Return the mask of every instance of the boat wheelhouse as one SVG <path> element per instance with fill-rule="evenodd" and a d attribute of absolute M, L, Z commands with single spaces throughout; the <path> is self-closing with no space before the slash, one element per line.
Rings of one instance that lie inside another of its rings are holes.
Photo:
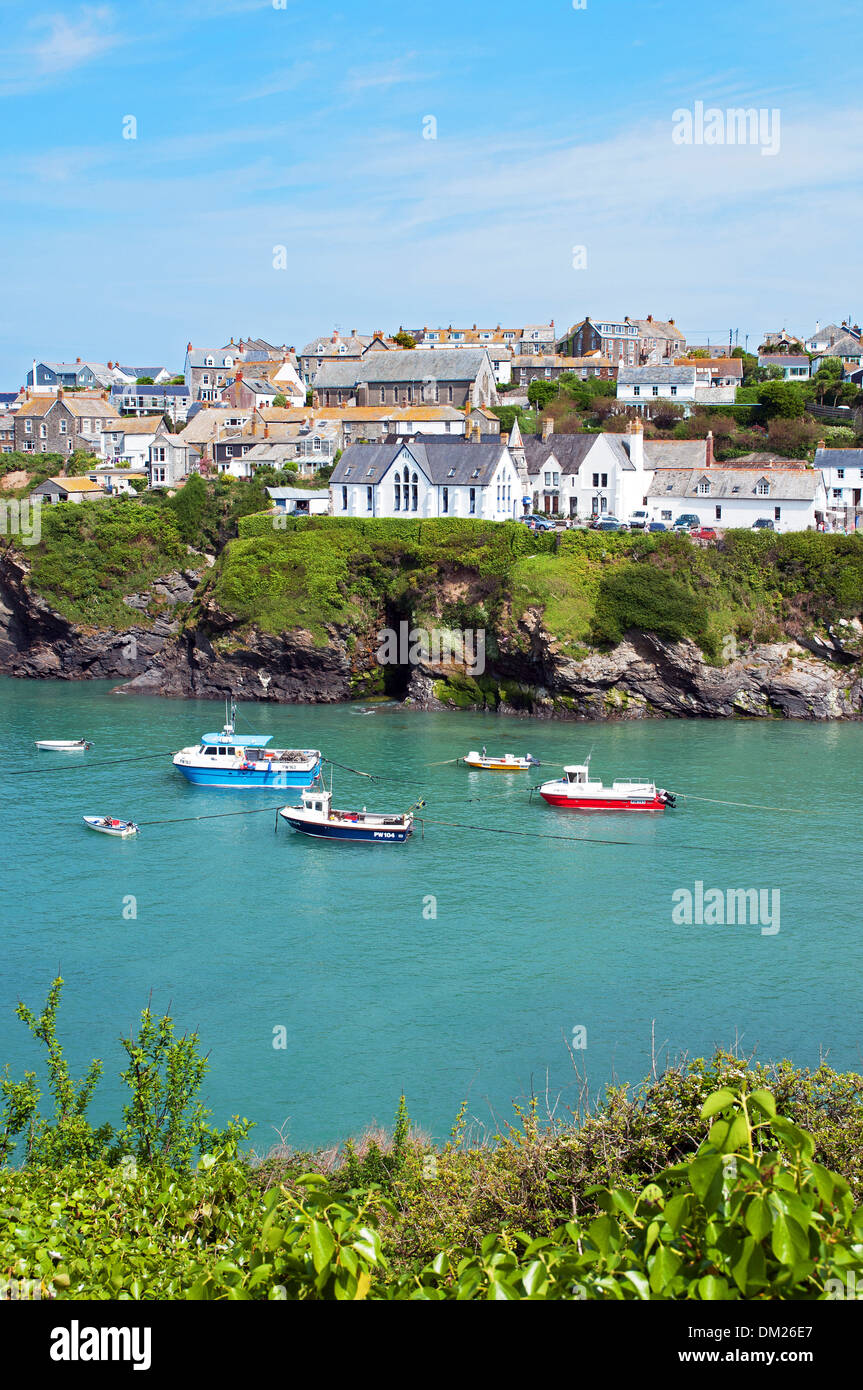
<path fill-rule="evenodd" d="M 548 804 L 578 811 L 653 811 L 675 806 L 675 797 L 648 779 L 617 779 L 608 787 L 600 780 L 590 779 L 589 760 L 586 764 L 565 766 L 563 778 L 542 784 L 539 789 L 541 795 Z"/>
<path fill-rule="evenodd" d="M 321 788 L 304 790 L 300 806 L 282 808 L 278 813 L 292 828 L 312 837 L 337 840 L 373 843 L 404 843 L 413 832 L 413 817 L 412 813 L 369 813 L 364 806 L 360 811 L 337 810 L 332 807 L 332 793 Z"/>
<path fill-rule="evenodd" d="M 272 736 L 254 733 L 240 734 L 235 731 L 235 704 L 231 702 L 230 711 L 221 733 L 204 733 L 199 744 L 182 749 L 172 757 L 174 765 L 193 784 L 214 788 L 245 789 L 253 788 L 298 789 L 311 786 L 320 776 L 322 761 L 320 750 L 311 749 L 269 749 Z"/>

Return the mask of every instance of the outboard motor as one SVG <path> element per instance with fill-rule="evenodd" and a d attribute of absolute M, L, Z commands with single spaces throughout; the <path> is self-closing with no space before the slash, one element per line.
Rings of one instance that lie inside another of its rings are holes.
<path fill-rule="evenodd" d="M 660 794 L 663 804 L 670 808 L 674 808 L 676 804 L 676 796 L 673 794 L 663 789 Z"/>

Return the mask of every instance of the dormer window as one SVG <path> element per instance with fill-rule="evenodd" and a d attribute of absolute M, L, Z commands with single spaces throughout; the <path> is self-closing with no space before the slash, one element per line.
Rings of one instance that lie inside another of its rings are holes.
<path fill-rule="evenodd" d="M 709 495 L 711 488 L 710 481 L 704 480 L 698 485 L 698 492 L 703 495 Z"/>
<path fill-rule="evenodd" d="M 234 359 L 229 356 L 224 359 L 224 366 L 228 368 L 232 367 L 234 364 Z"/>
<path fill-rule="evenodd" d="M 209 367 L 214 366 L 214 359 L 211 357 L 207 357 L 205 360 L 205 365 Z"/>
<path fill-rule="evenodd" d="M 770 489 L 770 485 L 768 481 L 763 478 L 756 486 L 755 490 L 758 495 L 762 495 L 764 496 L 769 495 Z"/>

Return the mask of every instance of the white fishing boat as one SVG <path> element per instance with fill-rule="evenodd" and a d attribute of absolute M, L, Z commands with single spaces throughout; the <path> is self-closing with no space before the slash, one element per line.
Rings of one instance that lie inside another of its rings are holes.
<path fill-rule="evenodd" d="M 508 772 L 517 771 L 527 771 L 532 767 L 540 765 L 538 760 L 534 759 L 532 755 L 518 756 L 508 753 L 501 755 L 488 755 L 484 748 L 481 753 L 475 750 L 470 751 L 463 759 L 465 765 L 477 770 L 500 771 Z"/>
<path fill-rule="evenodd" d="M 35 746 L 40 749 L 50 751 L 64 752 L 85 751 L 94 745 L 90 742 L 84 739 L 76 740 L 41 740 L 35 741 Z"/>
<path fill-rule="evenodd" d="M 281 808 L 278 813 L 293 829 L 312 837 L 335 840 L 374 843 L 403 843 L 412 835 L 414 820 L 412 813 L 369 813 L 364 806 L 361 810 L 339 810 L 333 808 L 331 792 L 321 789 L 303 789 L 302 805 Z"/>
<path fill-rule="evenodd" d="M 83 820 L 87 828 L 105 834 L 117 837 L 125 838 L 139 833 L 139 827 L 133 822 L 106 816 L 83 816 Z"/>

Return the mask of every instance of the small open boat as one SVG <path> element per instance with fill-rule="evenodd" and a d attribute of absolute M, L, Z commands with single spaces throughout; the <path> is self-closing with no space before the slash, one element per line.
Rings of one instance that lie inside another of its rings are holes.
<path fill-rule="evenodd" d="M 303 791 L 301 805 L 281 808 L 278 813 L 292 828 L 312 837 L 373 843 L 404 843 L 413 832 L 413 817 L 412 813 L 370 813 L 364 808 L 358 811 L 332 809 L 332 795 L 330 791 L 309 788 Z"/>
<path fill-rule="evenodd" d="M 35 746 L 40 749 L 51 751 L 65 752 L 80 751 L 85 751 L 94 745 L 83 738 L 78 740 L 43 740 L 35 741 Z"/>
<path fill-rule="evenodd" d="M 589 758 L 586 764 L 565 766 L 563 778 L 542 784 L 539 788 L 540 794 L 548 804 L 576 811 L 655 811 L 674 807 L 676 798 L 673 794 L 657 787 L 654 782 L 646 779 L 617 779 L 608 787 L 602 781 L 589 778 Z"/>
<path fill-rule="evenodd" d="M 125 838 L 139 833 L 139 827 L 133 822 L 106 816 L 83 816 L 83 821 L 89 829 L 113 836 Z"/>
<path fill-rule="evenodd" d="M 528 754 L 522 758 L 509 753 L 498 756 L 491 756 L 473 750 L 466 755 L 463 761 L 466 766 L 479 770 L 500 771 L 525 771 L 534 766 L 540 766 L 539 761 Z"/>

